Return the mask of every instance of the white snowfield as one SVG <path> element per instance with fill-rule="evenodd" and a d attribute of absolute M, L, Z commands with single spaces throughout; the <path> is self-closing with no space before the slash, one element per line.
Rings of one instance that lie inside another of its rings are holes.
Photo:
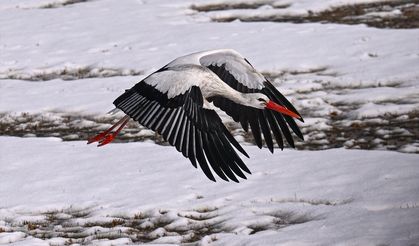
<path fill-rule="evenodd" d="M 239 183 L 211 182 L 172 147 L 164 147 L 151 142 L 119 143 L 97 148 L 82 141 L 64 142 L 57 138 L 24 138 L 0 136 L 0 244 L 23 245 L 134 245 L 138 244 L 237 245 L 419 245 L 419 155 L 385 151 L 348 150 L 343 148 L 318 151 L 275 150 L 275 154 L 243 143 L 251 158 L 244 160 L 253 174 Z M 305 114 L 305 123 L 301 125 L 306 141 L 322 143 L 324 132 L 332 128 L 330 116 L 341 117 L 343 127 L 369 122 L 379 138 L 373 140 L 386 148 L 389 134 L 396 132 L 396 137 L 416 139 L 396 149 L 405 152 L 419 153 L 419 139 L 412 127 L 396 127 L 401 122 L 407 124 L 419 116 L 419 29 L 380 29 L 359 25 L 307 23 L 303 24 L 234 21 L 229 23 L 210 22 L 214 15 L 225 16 L 263 14 L 272 11 L 304 16 L 308 13 L 350 3 L 373 2 L 341 0 L 316 1 L 312 0 L 278 1 L 254 0 L 246 3 L 266 3 L 287 8 L 271 9 L 266 6 L 251 10 L 225 10 L 209 13 L 193 11 L 189 6 L 210 3 L 242 3 L 236 0 L 192 1 L 148 0 L 0 0 L 0 135 L 8 135 L 3 126 L 13 121 L 19 127 L 28 113 L 59 122 L 60 114 L 100 116 L 113 108 L 112 102 L 115 98 L 147 75 L 181 55 L 203 50 L 229 48 L 239 51 L 259 70 L 272 77 L 273 83 Z M 354 140 L 341 139 L 349 147 Z M 376 124 L 390 128 L 374 128 Z M 85 120 L 79 124 L 94 124 Z M 232 120 L 223 116 L 224 121 Z"/>
<path fill-rule="evenodd" d="M 173 148 L 160 146 L 150 143 L 112 144 L 104 148 L 99 148 L 80 142 L 65 142 L 52 138 L 29 138 L 1 137 L 1 164 L 5 163 L 0 170 L 0 228 L 7 231 L 0 234 L 0 243 L 14 242 L 18 245 L 52 245 L 68 243 L 68 238 L 58 236 L 66 228 L 80 231 L 85 243 L 104 245 L 132 244 L 136 237 L 128 231 L 132 228 L 128 221 L 141 213 L 145 218 L 138 228 L 150 226 L 150 240 L 156 239 L 153 243 L 185 243 L 204 225 L 217 232 L 202 238 L 199 243 L 214 245 L 415 245 L 419 240 L 419 164 L 417 155 L 392 152 L 335 149 L 323 151 L 298 151 L 286 150 L 272 155 L 255 147 L 245 147 L 251 158 L 246 160 L 253 174 L 240 183 L 214 182 L 207 180 L 201 170 L 197 170 Z M 39 225 L 37 237 L 41 236 L 44 223 L 51 223 L 49 232 L 57 236 L 44 240 L 33 238 L 22 232 L 30 225 L 34 227 Z M 116 226 L 110 228 L 105 225 L 115 221 Z M 55 224 L 59 219 L 66 222 Z M 81 210 L 85 216 L 77 215 Z"/>
<path fill-rule="evenodd" d="M 338 80 L 393 81 L 415 79 L 419 74 L 417 67 L 419 60 L 417 41 L 419 30 L 391 30 L 370 28 L 361 25 L 351 26 L 332 24 L 309 24 L 299 25 L 283 23 L 210 23 L 204 14 L 197 13 L 187 8 L 194 2 L 161 0 L 151 1 L 128 0 L 123 3 L 113 0 L 89 1 L 64 7 L 42 9 L 36 8 L 55 1 L 15 1 L 6 0 L 4 4 L 0 2 L 0 33 L 6 33 L 2 37 L 0 47 L 0 77 L 28 79 L 37 74 L 69 71 L 87 68 L 104 68 L 140 71 L 148 73 L 161 67 L 173 59 L 185 54 L 203 50 L 222 48 L 230 48 L 238 50 L 257 68 L 263 71 L 305 70 L 323 68 L 330 69 L 329 73 L 336 72 L 340 75 Z M 317 8 L 313 1 L 296 1 L 295 6 L 305 11 Z M 29 3 L 33 8 L 22 8 Z M 339 1 L 328 1 L 335 5 Z M 341 0 L 341 4 L 349 2 Z"/>
<path fill-rule="evenodd" d="M 52 0 L 15 1 L 5 0 L 0 2 L 0 42 L 0 114 L 5 113 L 5 117 L 0 118 L 0 123 L 20 122 L 21 114 L 32 114 L 28 117 L 38 118 L 39 114 L 47 114 L 53 117 L 45 116 L 46 124 L 52 123 L 64 113 L 84 117 L 91 115 L 100 116 L 113 108 L 112 101 L 119 95 L 149 74 L 179 56 L 198 51 L 223 48 L 231 48 L 240 52 L 259 70 L 273 77 L 272 81 L 304 115 L 306 124 L 300 124 L 308 142 L 333 146 L 332 139 L 323 136 L 322 129 L 337 129 L 342 131 L 362 123 L 373 129 L 394 124 L 400 125 L 386 130 L 388 134 L 373 136 L 358 135 L 340 138 L 338 146 L 361 149 L 366 141 L 376 149 L 391 149 L 403 152 L 419 153 L 419 141 L 408 141 L 396 145 L 390 142 L 403 138 L 413 139 L 415 134 L 409 121 L 418 122 L 419 94 L 418 82 L 419 76 L 418 29 L 380 29 L 359 25 L 307 23 L 303 24 L 260 22 L 243 23 L 239 21 L 227 23 L 215 23 L 210 21 L 210 13 L 192 11 L 190 6 L 209 2 L 201 1 L 174 1 L 162 0 L 150 1 L 126 0 L 123 4 L 114 0 L 86 1 L 74 4 L 69 0 L 58 1 Z M 296 1 L 283 10 L 301 11 L 305 13 L 334 6 L 348 4 L 348 1 Z M 223 10 L 223 14 L 232 14 L 235 10 Z M 289 4 L 289 1 L 276 1 L 275 4 Z M 223 117 L 223 121 L 231 123 L 230 117 Z M 341 119 L 337 124 L 331 116 Z"/>

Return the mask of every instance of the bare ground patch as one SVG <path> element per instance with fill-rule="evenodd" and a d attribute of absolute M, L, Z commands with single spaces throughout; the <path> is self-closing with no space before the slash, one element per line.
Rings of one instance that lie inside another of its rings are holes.
<path fill-rule="evenodd" d="M 16 232 L 21 232 L 28 236 L 40 239 L 53 244 L 68 245 L 75 244 L 88 245 L 103 241 L 111 243 L 122 239 L 128 243 L 140 244 L 145 243 L 154 243 L 192 245 L 199 245 L 202 240 L 206 242 L 217 241 L 218 233 L 247 234 L 253 234 L 267 230 L 278 230 L 293 225 L 305 223 L 323 218 L 303 212 L 295 212 L 285 209 L 272 208 L 266 210 L 265 203 L 261 203 L 261 211 L 252 213 L 252 218 L 248 221 L 239 221 L 225 213 L 221 208 L 203 205 L 189 210 L 155 209 L 139 211 L 133 214 L 127 214 L 122 211 L 106 215 L 98 215 L 99 207 L 92 207 L 77 209 L 71 207 L 59 210 L 33 211 L 17 211 L 12 217 L 0 218 L 1 225 L 0 230 L 7 233 Z M 242 208 L 244 212 L 254 211 L 254 205 Z M 243 225 L 247 226 L 248 230 L 243 231 Z"/>
<path fill-rule="evenodd" d="M 218 3 L 208 3 L 197 5 L 192 5 L 191 9 L 201 12 L 209 13 L 212 20 L 216 22 L 230 22 L 235 20 L 239 20 L 245 22 L 258 22 L 262 21 L 279 22 L 304 23 L 320 22 L 321 23 L 358 24 L 365 24 L 372 27 L 383 28 L 419 28 L 419 0 L 398 0 L 394 1 L 382 1 L 367 3 L 352 4 L 337 6 L 321 11 L 309 11 L 305 14 L 294 15 L 287 13 L 281 13 L 256 15 L 249 13 L 242 13 L 238 12 L 225 14 L 221 14 L 224 10 L 256 9 L 266 5 L 273 9 L 282 8 L 288 8 L 287 4 L 278 6 L 269 1 L 252 4 L 245 4 L 245 2 L 235 2 L 234 4 Z M 210 15 L 213 11 L 217 11 L 217 15 Z"/>
<path fill-rule="evenodd" d="M 208 235 L 212 235 L 222 231 L 227 232 L 222 223 L 224 222 L 217 216 L 217 209 L 205 212 L 196 210 L 178 212 L 171 210 L 158 210 L 140 211 L 133 215 L 109 215 L 105 217 L 94 216 L 95 208 L 91 208 L 80 210 L 82 211 L 70 209 L 47 211 L 36 214 L 32 213 L 20 214 L 28 219 L 23 221 L 11 219 L 5 219 L 5 226 L 1 228 L 5 232 L 14 232 L 18 231 L 30 236 L 44 240 L 48 240 L 54 238 L 62 238 L 65 245 L 76 244 L 86 245 L 101 240 L 113 240 L 123 238 L 127 239 L 132 243 L 146 243 L 156 241 L 171 243 L 170 238 L 176 238 L 176 241 L 182 243 L 191 243 L 196 242 Z"/>
<path fill-rule="evenodd" d="M 65 1 L 60 1 L 48 3 L 39 7 L 39 8 L 44 9 L 56 8 L 63 7 L 70 5 L 74 5 L 75 4 L 87 2 L 92 1 L 90 0 L 63 0 Z"/>
<path fill-rule="evenodd" d="M 80 67 L 66 67 L 54 69 L 40 69 L 29 72 L 16 70 L 11 70 L 0 73 L 0 79 L 12 79 L 16 80 L 37 81 L 46 81 L 55 79 L 70 80 L 74 80 L 90 78 L 101 78 L 119 76 L 136 76 L 141 75 L 145 72 L 138 70 L 129 69 L 109 68 L 99 67 L 85 66 Z"/>
<path fill-rule="evenodd" d="M 59 137 L 66 141 L 85 140 L 108 128 L 119 120 L 117 117 L 105 116 L 76 115 L 61 113 L 33 114 L 24 113 L 14 115 L 4 114 L 0 114 L 0 134 L 3 135 L 25 137 Z M 159 135 L 141 126 L 134 121 L 130 121 L 115 141 L 116 142 L 126 142 L 152 140 L 159 144 L 165 142 Z"/>
<path fill-rule="evenodd" d="M 314 68 L 309 70 L 299 71 L 283 71 L 276 73 L 265 73 L 264 75 L 276 83 L 283 80 L 286 86 L 294 86 L 292 81 L 298 78 L 306 81 L 308 77 L 324 78 L 324 80 L 311 79 L 312 81 L 294 89 L 294 102 L 305 119 L 305 123 L 298 123 L 305 137 L 305 141 L 295 140 L 296 149 L 317 150 L 345 147 L 351 149 L 371 149 L 392 150 L 419 154 L 419 110 L 414 108 L 406 113 L 398 110 L 397 106 L 415 105 L 419 103 L 418 98 L 413 94 L 408 97 L 399 97 L 395 91 L 400 91 L 404 93 L 411 90 L 403 87 L 402 82 L 353 83 L 349 81 L 344 83 L 334 83 L 327 80 L 334 77 L 327 68 Z M 66 141 L 79 140 L 85 140 L 108 128 L 119 120 L 123 116 L 95 115 L 82 115 L 59 112 L 45 112 L 41 113 L 0 113 L 0 135 L 27 137 L 59 137 Z M 385 88 L 396 94 L 379 95 L 385 98 L 375 102 L 374 106 L 384 108 L 389 105 L 395 109 L 372 116 L 357 115 L 359 110 L 369 101 L 344 101 L 366 88 L 373 95 L 375 90 L 379 90 Z M 167 145 L 163 138 L 154 132 L 141 126 L 136 122 L 130 121 L 114 142 L 127 142 L 151 140 L 159 144 Z M 245 142 L 255 143 L 251 132 L 245 132 L 238 123 L 234 122 L 229 118 L 225 118 L 226 125 L 234 135 L 242 138 Z M 327 100 L 328 96 L 337 97 L 337 100 Z M 343 100 L 339 99 L 343 94 Z M 281 83 L 280 87 L 284 87 Z"/>
<path fill-rule="evenodd" d="M 296 149 L 317 150 L 345 147 L 351 149 L 383 149 L 407 152 L 419 153 L 418 149 L 414 150 L 405 151 L 406 145 L 419 146 L 419 127 L 419 112 L 409 114 L 407 117 L 394 117 L 389 115 L 371 119 L 349 121 L 332 113 L 323 123 L 326 127 L 320 130 L 316 123 L 310 124 L 300 124 L 302 131 L 305 136 L 305 141 L 295 141 Z M 0 135 L 26 137 L 59 137 L 66 141 L 82 140 L 83 141 L 106 129 L 118 121 L 118 118 L 60 114 L 54 115 L 54 119 L 43 114 L 26 114 L 16 115 L 0 114 Z M 130 121 L 130 122 L 114 142 L 130 142 L 152 140 L 158 144 L 167 145 L 163 138 L 154 132 L 141 126 L 137 122 Z M 254 143 L 253 137 L 251 132 L 244 132 L 237 123 L 228 123 L 227 125 L 234 135 L 243 137 L 245 142 Z M 302 110 L 302 114 L 307 118 L 310 113 Z"/>
<path fill-rule="evenodd" d="M 262 231 L 271 230 L 279 230 L 288 226 L 299 224 L 301 224 L 317 219 L 313 217 L 308 214 L 299 214 L 288 211 L 279 210 L 272 212 L 263 215 L 271 217 L 271 221 L 263 223 L 255 223 L 248 225 L 248 228 L 251 229 L 250 235 L 252 235 Z"/>
<path fill-rule="evenodd" d="M 256 9 L 266 5 L 268 5 L 274 8 L 286 8 L 290 6 L 291 5 L 287 3 L 285 4 L 276 4 L 271 0 L 262 0 L 264 1 L 250 2 L 245 2 L 247 1 L 239 2 L 227 2 L 221 3 L 219 2 L 215 3 L 195 4 L 191 5 L 191 9 L 201 12 L 219 11 L 222 10 L 243 9 Z"/>

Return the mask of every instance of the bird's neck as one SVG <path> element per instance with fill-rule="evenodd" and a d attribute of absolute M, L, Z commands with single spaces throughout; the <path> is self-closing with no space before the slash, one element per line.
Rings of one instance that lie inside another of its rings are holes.
<path fill-rule="evenodd" d="M 214 96 L 220 96 L 228 99 L 238 104 L 246 106 L 253 107 L 252 102 L 252 97 L 254 93 L 242 93 L 232 88 L 224 82 L 219 79 L 218 76 L 214 75 L 209 78 L 207 83 L 205 84 L 203 92 L 205 98 L 208 98 Z"/>
<path fill-rule="evenodd" d="M 234 94 L 230 94 L 227 98 L 238 104 L 246 106 L 253 107 L 252 103 L 251 102 L 251 97 L 253 93 L 243 93 L 235 91 L 235 93 Z"/>

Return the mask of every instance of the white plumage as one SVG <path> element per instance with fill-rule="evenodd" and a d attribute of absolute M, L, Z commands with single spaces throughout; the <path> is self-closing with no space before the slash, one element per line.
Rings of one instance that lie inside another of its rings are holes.
<path fill-rule="evenodd" d="M 150 75 L 125 92 L 114 101 L 115 106 L 127 115 L 108 130 L 90 139 L 88 143 L 99 141 L 99 147 L 111 142 L 128 121 L 131 118 L 162 135 L 164 139 L 174 146 L 197 167 L 197 162 L 208 178 L 215 181 L 210 168 L 220 177 L 226 181 L 231 180 L 238 182 L 237 176 L 247 178 L 242 171 L 251 173 L 237 154 L 233 147 L 248 157 L 245 151 L 228 131 L 214 110 L 208 108 L 206 102 L 211 102 L 232 117 L 235 121 L 239 122 L 245 131 L 251 130 L 257 144 L 261 149 L 263 145 L 262 136 L 267 147 L 273 152 L 274 148 L 273 137 L 280 148 L 283 148 L 283 135 L 293 148 L 294 141 L 288 128 L 289 126 L 299 138 L 303 137 L 293 118 L 303 120 L 301 116 L 293 106 L 263 75 L 256 71 L 250 63 L 236 51 L 228 49 L 199 52 L 180 57 Z M 119 125 L 115 132 L 110 132 Z"/>
<path fill-rule="evenodd" d="M 221 49 L 217 50 L 214 50 L 199 52 L 184 56 L 176 59 L 167 65 L 169 67 L 173 67 L 186 64 L 192 64 L 204 67 L 213 66 L 219 66 L 225 65 L 225 69 L 234 76 L 236 80 L 249 88 L 254 89 L 259 89 L 263 88 L 263 83 L 265 80 L 264 76 L 258 72 L 247 62 L 245 58 L 240 55 L 237 51 L 230 49 Z"/>

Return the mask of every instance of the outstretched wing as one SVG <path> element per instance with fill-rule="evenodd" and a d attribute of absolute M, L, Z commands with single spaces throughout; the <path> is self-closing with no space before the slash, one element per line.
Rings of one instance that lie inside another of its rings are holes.
<path fill-rule="evenodd" d="M 240 158 L 232 146 L 248 157 L 247 153 L 243 149 L 226 128 L 215 111 L 203 107 L 203 99 L 200 88 L 195 85 L 191 85 L 189 89 L 178 95 L 174 96 L 168 96 L 169 91 L 163 93 L 146 78 L 124 93 L 114 101 L 115 106 L 146 127 L 158 132 L 167 141 L 186 157 L 190 159 L 191 163 L 197 168 L 197 161 L 205 174 L 209 179 L 216 181 L 209 167 L 220 177 L 226 181 L 231 180 L 238 182 L 236 175 L 245 179 L 244 171 L 250 174 L 249 170 Z"/>
<path fill-rule="evenodd" d="M 217 75 L 222 80 L 232 88 L 243 93 L 263 93 L 276 103 L 285 107 L 297 114 L 301 116 L 292 104 L 260 73 L 256 71 L 250 63 L 238 53 L 233 50 L 220 50 L 218 51 L 208 52 L 201 57 L 199 61 L 202 65 L 207 67 Z M 283 149 L 283 141 L 282 134 L 285 138 L 290 146 L 294 147 L 294 141 L 288 126 L 299 138 L 303 139 L 302 133 L 292 117 L 285 115 L 266 109 L 257 109 L 237 104 L 232 101 L 222 97 L 216 96 L 209 99 L 218 107 L 224 111 L 233 118 L 236 122 L 240 122 L 244 130 L 248 132 L 249 124 L 255 141 L 259 148 L 262 148 L 262 133 L 268 149 L 273 153 L 273 135 L 279 147 Z"/>

